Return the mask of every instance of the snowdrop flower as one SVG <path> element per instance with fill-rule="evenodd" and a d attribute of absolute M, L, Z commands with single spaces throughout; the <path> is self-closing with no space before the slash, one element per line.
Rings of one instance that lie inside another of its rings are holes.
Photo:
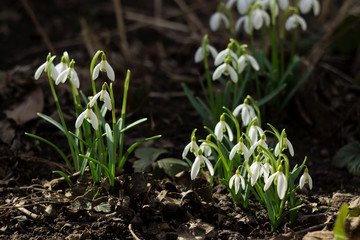
<path fill-rule="evenodd" d="M 265 141 L 266 141 L 266 138 L 264 132 L 261 136 L 260 140 L 259 140 L 252 145 L 249 150 L 250 154 L 254 153 L 253 152 L 259 145 L 266 149 L 268 149 L 268 146 Z"/>
<path fill-rule="evenodd" d="M 246 14 L 250 8 L 253 2 L 253 0 L 238 0 L 237 3 L 237 8 L 238 12 L 242 15 Z"/>
<path fill-rule="evenodd" d="M 306 167 L 305 170 L 303 174 L 300 178 L 299 185 L 300 185 L 300 189 L 302 189 L 306 182 L 307 183 L 308 183 L 310 191 L 312 189 L 313 185 L 312 179 L 308 172 L 308 170 Z"/>
<path fill-rule="evenodd" d="M 259 30 L 264 24 L 267 26 L 269 26 L 270 22 L 270 18 L 269 14 L 265 11 L 259 8 L 256 8 L 256 9 L 252 11 L 251 17 L 252 27 L 253 25 L 254 29 Z"/>
<path fill-rule="evenodd" d="M 288 18 L 285 24 L 285 29 L 289 31 L 290 30 L 294 29 L 298 26 L 300 25 L 301 28 L 304 32 L 307 28 L 307 25 L 304 19 L 300 16 L 296 14 L 294 14 Z"/>
<path fill-rule="evenodd" d="M 195 135 L 196 129 L 194 129 L 191 135 L 191 139 L 190 143 L 189 143 L 186 145 L 182 154 L 182 157 L 184 160 L 190 149 L 190 153 L 191 152 L 195 154 L 195 157 L 197 153 L 199 148 L 196 142 L 196 138 Z"/>
<path fill-rule="evenodd" d="M 232 43 L 229 43 L 228 47 L 217 54 L 216 59 L 215 57 L 214 65 L 217 66 L 226 61 L 227 58 L 229 58 L 232 63 L 235 64 L 235 62 L 238 58 L 236 54 L 231 50 L 232 46 Z"/>
<path fill-rule="evenodd" d="M 236 194 L 239 192 L 240 186 L 240 182 L 241 184 L 242 189 L 245 189 L 245 182 L 244 178 L 240 175 L 240 173 L 239 169 L 237 169 L 235 174 L 230 178 L 229 183 L 229 188 L 231 189 L 234 184 L 235 186 L 235 192 Z"/>
<path fill-rule="evenodd" d="M 203 48 L 201 47 L 199 47 L 196 52 L 194 58 L 194 59 L 196 63 L 200 62 L 204 59 Z M 215 59 L 217 57 L 218 53 L 216 49 L 212 46 L 208 44 L 206 46 L 206 52 L 210 52 L 213 58 Z"/>
<path fill-rule="evenodd" d="M 214 170 L 212 165 L 208 159 L 204 156 L 203 157 L 202 150 L 200 149 L 198 149 L 197 155 L 191 169 L 191 178 L 192 180 L 196 178 L 196 177 L 199 172 L 200 168 L 202 168 L 206 165 L 209 171 L 211 176 L 215 175 L 214 174 Z"/>
<path fill-rule="evenodd" d="M 281 10 L 286 11 L 289 6 L 289 0 L 278 0 L 278 4 Z"/>
<path fill-rule="evenodd" d="M 108 63 L 106 59 L 106 55 L 103 53 L 101 58 L 102 58 L 101 62 L 95 66 L 92 76 L 93 80 L 95 80 L 98 78 L 99 74 L 100 71 L 105 72 L 107 73 L 107 77 L 112 81 L 116 80 L 115 79 L 115 74 L 113 69 L 109 63 Z"/>
<path fill-rule="evenodd" d="M 211 155 L 212 151 L 211 147 L 206 144 L 206 142 L 203 142 L 200 146 L 200 148 L 202 151 L 204 155 L 204 156 L 209 157 Z M 206 139 L 206 141 L 211 141 L 211 135 L 209 134 Z"/>
<path fill-rule="evenodd" d="M 313 14 L 317 16 L 320 12 L 320 4 L 318 0 L 299 0 L 299 1 L 298 5 L 301 12 L 301 13 L 305 14 L 309 12 L 310 12 L 311 8 L 313 8 Z"/>
<path fill-rule="evenodd" d="M 229 158 L 231 160 L 233 159 L 236 153 L 241 154 L 239 155 L 244 155 L 246 161 L 247 160 L 248 160 L 251 154 L 249 154 L 249 151 L 245 144 L 243 143 L 243 139 L 244 138 L 240 137 L 239 141 L 232 149 L 230 153 Z"/>
<path fill-rule="evenodd" d="M 260 155 L 258 155 L 255 160 L 250 167 L 251 182 L 251 186 L 254 186 L 260 176 L 262 165 L 260 161 Z"/>
<path fill-rule="evenodd" d="M 221 65 L 216 68 L 211 79 L 216 80 L 220 78 L 222 74 L 226 75 L 230 75 L 230 78 L 235 84 L 238 80 L 238 75 L 234 68 L 229 64 L 230 60 L 229 56 L 226 61 Z"/>
<path fill-rule="evenodd" d="M 253 144 L 254 143 L 257 141 L 259 135 L 261 137 L 263 135 L 263 131 L 261 127 L 257 126 L 256 121 L 254 124 L 250 126 L 249 132 L 249 136 Z"/>
<path fill-rule="evenodd" d="M 88 103 L 87 109 L 80 114 L 77 119 L 75 123 L 75 127 L 78 128 L 81 126 L 85 118 L 89 123 L 91 123 L 93 128 L 96 130 L 98 129 L 98 119 L 94 112 L 93 113 L 92 109 Z"/>
<path fill-rule="evenodd" d="M 73 60 L 69 63 L 69 67 L 68 67 L 63 71 L 61 72 L 57 78 L 56 77 L 55 84 L 58 85 L 61 81 L 61 83 L 65 83 L 68 78 L 71 79 L 72 84 L 77 88 L 79 88 L 80 84 L 80 82 L 77 74 L 75 70 L 74 71 L 74 67 L 75 61 Z"/>
<path fill-rule="evenodd" d="M 272 173 L 272 167 L 269 162 L 269 159 L 267 158 L 265 163 L 264 164 L 261 169 L 260 175 L 263 175 L 264 177 L 264 181 L 266 182 L 268 178 L 270 173 Z"/>
<path fill-rule="evenodd" d="M 276 181 L 277 187 L 277 192 L 280 199 L 282 200 L 285 196 L 287 189 L 288 185 L 287 180 L 285 175 L 282 171 L 282 167 L 281 165 L 278 169 L 278 171 L 270 176 L 265 182 L 264 191 L 267 191 L 268 189 L 271 185 L 273 181 Z"/>
<path fill-rule="evenodd" d="M 279 12 L 279 8 L 277 3 L 276 0 L 260 0 L 257 2 L 259 2 L 264 10 L 268 8 L 271 13 L 273 11 L 273 7 L 275 7 L 274 10 L 274 15 L 277 16 Z M 285 0 L 287 1 L 289 0 Z"/>
<path fill-rule="evenodd" d="M 248 100 L 249 99 L 245 98 L 244 103 L 241 104 L 234 109 L 233 114 L 236 118 L 238 116 L 241 111 L 241 116 L 243 125 L 246 126 L 247 126 L 254 117 L 256 117 L 255 111 L 253 107 L 248 104 Z"/>
<path fill-rule="evenodd" d="M 248 15 L 246 15 L 241 17 L 236 21 L 235 25 L 235 29 L 238 33 L 239 32 L 242 25 L 244 30 L 247 34 L 251 34 L 252 28 L 252 26 L 249 26 L 249 19 Z"/>
<path fill-rule="evenodd" d="M 282 142 L 277 143 L 276 147 L 275 148 L 275 156 L 277 157 L 279 155 L 280 151 L 282 151 L 284 149 L 289 149 L 290 155 L 293 156 L 294 156 L 294 151 L 293 147 L 291 143 L 287 138 L 287 136 L 285 132 L 284 135 L 282 139 Z"/>
<path fill-rule="evenodd" d="M 66 50 L 61 58 L 60 64 L 59 62 L 55 67 L 58 73 L 60 73 L 64 71 L 68 66 L 69 61 L 70 63 L 69 57 L 67 52 Z"/>
<path fill-rule="evenodd" d="M 93 96 L 89 104 L 90 104 L 90 107 L 93 107 L 98 98 L 100 97 L 100 101 L 103 101 L 105 105 L 108 110 L 112 110 L 112 105 L 110 96 L 106 89 L 106 84 L 104 83 L 102 87 L 102 90 Z"/>
<path fill-rule="evenodd" d="M 230 127 L 225 121 L 225 116 L 223 113 L 220 118 L 220 121 L 216 124 L 214 134 L 215 132 L 215 135 L 218 139 L 221 142 L 223 138 L 224 134 L 224 132 L 228 131 L 229 140 L 232 141 L 233 141 L 233 135 L 232 131 Z"/>
<path fill-rule="evenodd" d="M 46 72 L 48 67 L 48 63 L 50 62 L 51 58 L 52 58 L 52 61 L 55 57 L 56 56 L 51 57 L 51 56 L 50 52 L 47 57 L 47 61 L 40 65 L 36 71 L 34 76 L 35 80 L 38 80 L 42 72 Z M 56 79 L 58 75 L 58 72 L 55 67 L 53 63 L 51 63 L 50 69 L 51 73 L 51 77 L 54 79 Z"/>
<path fill-rule="evenodd" d="M 250 64 L 254 70 L 259 71 L 259 66 L 256 60 L 253 56 L 246 54 L 244 54 L 240 56 L 238 60 L 238 72 L 241 73 L 245 68 L 248 63 L 250 63 Z"/>
<path fill-rule="evenodd" d="M 221 21 L 222 22 L 223 22 L 225 26 L 225 28 L 229 28 L 230 24 L 230 23 L 225 14 L 218 12 L 217 12 L 213 14 L 210 19 L 210 29 L 213 31 L 217 31 L 219 29 Z"/>

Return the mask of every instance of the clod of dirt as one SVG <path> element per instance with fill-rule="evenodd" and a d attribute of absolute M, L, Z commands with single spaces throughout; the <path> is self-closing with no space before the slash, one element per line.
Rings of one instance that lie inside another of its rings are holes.
<path fill-rule="evenodd" d="M 334 238 L 333 232 L 331 231 L 317 231 L 315 232 L 311 232 L 307 234 L 303 237 L 303 240 L 333 240 Z"/>

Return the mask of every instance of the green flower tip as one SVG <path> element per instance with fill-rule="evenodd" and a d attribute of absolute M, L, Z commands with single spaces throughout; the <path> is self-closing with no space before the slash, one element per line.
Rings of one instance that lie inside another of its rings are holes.
<path fill-rule="evenodd" d="M 202 155 L 202 151 L 200 147 L 198 150 L 198 155 L 201 156 Z"/>
<path fill-rule="evenodd" d="M 225 114 L 223 113 L 220 117 L 220 121 L 224 122 L 225 120 Z"/>
<path fill-rule="evenodd" d="M 239 175 L 240 175 L 240 172 L 239 167 L 236 171 L 236 174 Z"/>
<path fill-rule="evenodd" d="M 206 141 L 211 141 L 211 134 L 209 134 L 208 136 L 207 134 Z"/>
<path fill-rule="evenodd" d="M 259 153 L 256 157 L 256 161 L 259 162 L 260 162 L 260 158 L 261 158 Z"/>
<path fill-rule="evenodd" d="M 75 61 L 72 59 L 69 64 L 69 68 L 74 68 Z"/>
<path fill-rule="evenodd" d="M 102 56 L 101 57 L 102 61 L 106 61 L 106 56 L 104 52 L 102 52 Z"/>
<path fill-rule="evenodd" d="M 91 109 L 90 103 L 87 104 L 87 109 Z"/>
<path fill-rule="evenodd" d="M 106 89 L 106 85 L 107 87 L 106 81 L 102 86 L 102 90 L 105 91 Z"/>

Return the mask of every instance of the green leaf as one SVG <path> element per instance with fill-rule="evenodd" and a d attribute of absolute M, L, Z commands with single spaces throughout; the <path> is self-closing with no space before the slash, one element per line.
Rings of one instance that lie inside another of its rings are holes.
<path fill-rule="evenodd" d="M 135 151 L 135 156 L 140 160 L 135 161 L 133 165 L 135 173 L 136 172 L 143 172 L 150 169 L 147 168 L 151 167 L 152 163 L 156 161 L 156 160 L 161 154 L 166 153 L 167 153 L 167 150 L 163 149 L 155 148 L 140 148 L 136 150 Z"/>
<path fill-rule="evenodd" d="M 272 91 L 267 95 L 259 100 L 258 103 L 258 107 L 259 107 L 264 104 L 266 103 L 279 94 L 286 86 L 286 84 L 282 84 L 284 85 L 279 85 L 277 88 Z"/>
<path fill-rule="evenodd" d="M 345 239 L 346 239 L 345 224 L 346 218 L 349 210 L 347 204 L 343 204 L 340 209 L 339 213 L 336 219 L 334 228 L 333 232 L 336 240 Z"/>
<path fill-rule="evenodd" d="M 68 175 L 61 171 L 53 171 L 53 173 L 56 173 L 60 175 L 65 179 L 69 186 L 69 187 L 73 187 L 73 184 L 71 180 L 68 176 Z"/>
<path fill-rule="evenodd" d="M 165 174 L 166 174 L 169 176 L 173 177 L 178 173 L 188 168 L 188 164 L 182 160 L 174 158 L 165 158 L 156 162 L 156 163 L 159 167 L 160 168 L 164 170 Z"/>
<path fill-rule="evenodd" d="M 63 126 L 52 118 L 51 117 L 41 113 L 36 114 L 41 118 L 42 118 L 48 122 L 52 124 L 65 134 L 65 131 Z"/>
<path fill-rule="evenodd" d="M 140 124 L 148 120 L 146 119 L 148 118 L 143 118 L 141 119 L 140 119 L 132 123 L 120 130 L 120 133 L 124 132 L 135 126 Z M 120 118 L 118 122 L 121 120 Z M 120 123 L 119 126 L 121 126 Z"/>

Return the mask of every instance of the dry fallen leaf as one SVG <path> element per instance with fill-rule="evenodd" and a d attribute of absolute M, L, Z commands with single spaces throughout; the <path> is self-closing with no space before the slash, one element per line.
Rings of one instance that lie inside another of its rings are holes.
<path fill-rule="evenodd" d="M 44 105 L 44 96 L 43 92 L 41 88 L 36 88 L 26 96 L 22 102 L 17 104 L 9 108 L 12 110 L 7 110 L 6 113 L 7 118 L 12 119 L 19 125 L 21 125 L 33 119 L 37 118 L 37 114 L 38 112 L 42 112 Z"/>

